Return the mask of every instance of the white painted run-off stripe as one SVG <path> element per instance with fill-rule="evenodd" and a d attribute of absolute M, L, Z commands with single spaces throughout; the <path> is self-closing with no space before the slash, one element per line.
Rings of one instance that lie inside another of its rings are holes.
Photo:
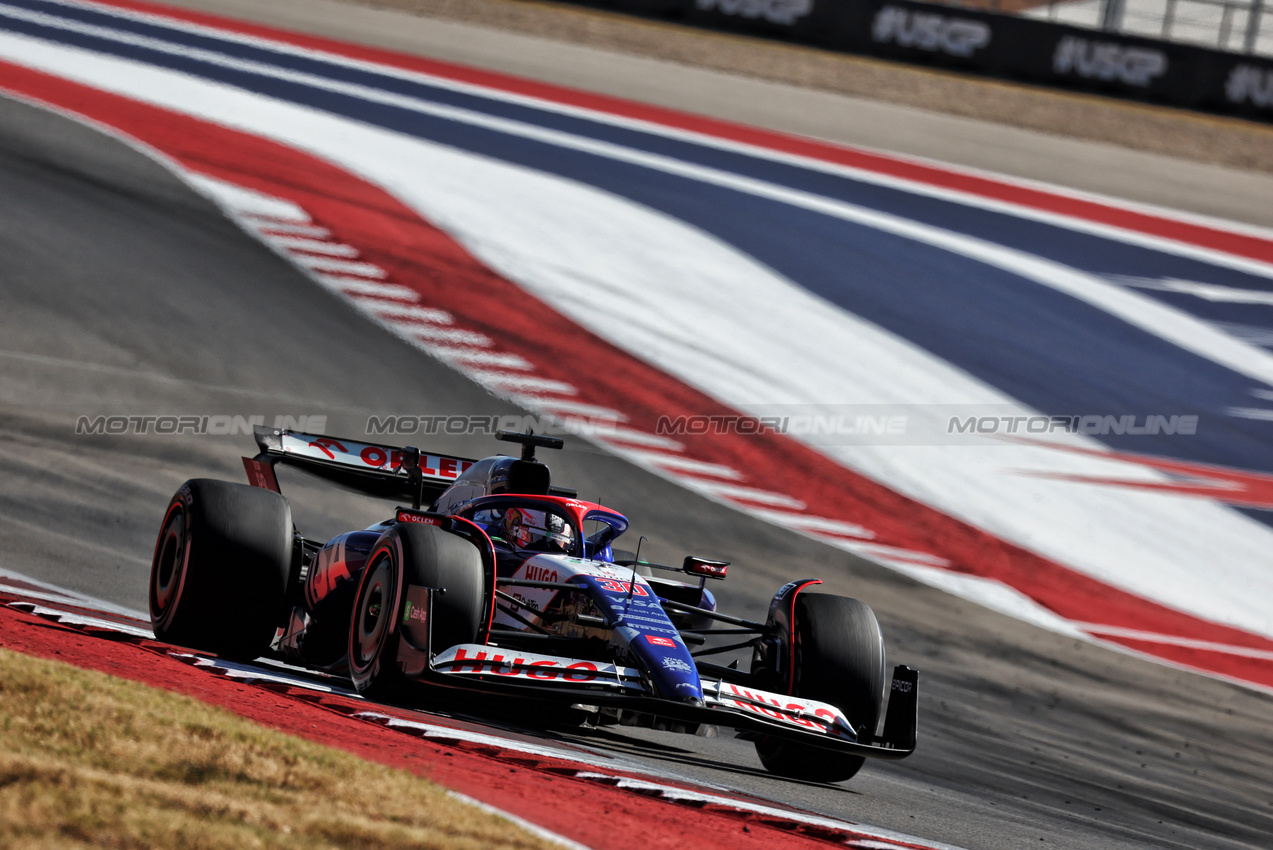
<path fill-rule="evenodd" d="M 1220 251 L 1065 214 L 1050 212 L 1036 207 L 993 199 L 976 193 L 942 187 L 925 182 L 738 141 L 644 119 L 633 118 L 416 71 L 355 59 L 254 36 L 233 34 L 234 40 L 310 60 L 316 54 L 331 65 L 372 71 L 382 75 L 582 119 L 602 125 L 614 126 L 845 177 L 853 180 L 1024 218 L 1235 269 L 1273 279 L 1273 266 Z M 1223 232 L 1227 231 L 1266 240 L 1273 240 L 1273 229 L 1197 215 L 1022 178 L 886 151 L 838 146 L 847 151 L 860 151 L 898 162 L 912 163 L 954 175 L 965 175 L 1008 187 L 1018 187 L 1172 221 L 1182 220 Z M 227 32 L 187 22 L 86 3 L 118 17 L 150 21 L 187 31 L 225 38 Z"/>
<path fill-rule="evenodd" d="M 668 475 L 674 480 L 686 487 L 714 499 L 727 500 L 732 503 L 756 504 L 799 511 L 806 509 L 806 504 L 785 494 L 767 490 L 717 482 L 680 475 Z"/>
<path fill-rule="evenodd" d="M 1269 409 L 1255 408 L 1247 408 L 1231 407 L 1226 409 L 1226 414 L 1230 416 L 1260 421 L 1273 421 L 1273 410 Z"/>
<path fill-rule="evenodd" d="M 291 236 L 277 236 L 267 233 L 263 233 L 264 238 L 274 245 L 293 251 L 334 257 L 355 258 L 359 256 L 359 251 L 352 246 L 346 244 Z"/>
<path fill-rule="evenodd" d="M 324 239 L 331 236 L 331 232 L 326 228 L 314 225 L 274 223 L 267 221 L 253 224 L 255 230 L 261 235 L 268 237 L 273 237 L 285 235 L 307 237 L 317 239 Z"/>
<path fill-rule="evenodd" d="M 1210 652 L 1253 658 L 1273 662 L 1273 651 L 1187 638 L 1165 634 L 1087 623 L 1074 623 L 1077 627 L 1099 638 L 1120 638 L 1150 643 L 1155 643 Z"/>
<path fill-rule="evenodd" d="M 622 456 L 642 465 L 650 465 L 677 472 L 735 481 L 742 478 L 742 473 L 727 466 L 695 460 L 691 458 L 628 448 L 614 449 Z"/>
<path fill-rule="evenodd" d="M 223 208 L 233 208 L 239 221 L 256 231 L 263 227 L 309 226 L 311 220 L 308 214 L 297 205 L 290 201 L 266 195 L 244 187 L 218 180 L 196 172 L 183 171 L 185 178 L 191 182 L 200 193 L 210 197 Z"/>
<path fill-rule="evenodd" d="M 482 351 L 465 348 L 437 346 L 429 348 L 430 354 L 463 367 L 494 367 L 524 371 L 533 371 L 533 365 L 517 354 Z"/>
<path fill-rule="evenodd" d="M 867 556 L 878 556 L 945 567 L 951 565 L 947 559 L 928 553 L 875 543 L 861 543 L 854 541 L 835 541 L 843 548 Z"/>
<path fill-rule="evenodd" d="M 349 261 L 295 252 L 288 253 L 298 263 L 316 271 L 351 275 L 380 280 L 387 278 L 387 272 L 373 264 Z"/>
<path fill-rule="evenodd" d="M 489 388 L 505 388 L 525 394 L 536 393 L 572 395 L 577 392 L 575 387 L 562 381 L 519 374 L 471 370 L 468 374 L 477 382 Z"/>
<path fill-rule="evenodd" d="M 778 511 L 766 511 L 758 509 L 749 509 L 748 514 L 776 525 L 797 529 L 809 532 L 834 534 L 864 539 L 869 539 L 875 536 L 874 532 L 859 525 L 823 517 Z"/>
<path fill-rule="evenodd" d="M 670 438 L 634 429 L 617 427 L 597 435 L 600 441 L 609 445 L 616 450 L 624 450 L 631 446 L 641 446 L 661 449 L 669 451 L 683 451 L 685 447 L 682 443 Z"/>
<path fill-rule="evenodd" d="M 199 60 L 218 66 L 248 71 L 366 100 L 578 151 L 814 211 L 930 245 L 982 262 L 1069 294 L 1194 353 L 1273 386 L 1273 355 L 1236 340 L 1197 318 L 1155 300 L 1126 291 L 1103 280 L 1049 260 L 979 239 L 811 193 L 732 173 L 573 134 L 410 97 L 224 55 L 23 10 L 14 10 L 15 17 Z M 347 271 L 373 277 L 384 277 L 383 270 L 378 273 Z M 316 265 L 319 270 L 338 270 Z M 308 265 L 314 260 L 299 258 Z"/>
<path fill-rule="evenodd" d="M 918 581 L 959 597 L 970 600 L 985 607 L 1049 630 L 1077 639 L 1091 640 L 1090 636 L 1074 626 L 1068 621 L 1040 605 L 1018 590 L 996 580 L 899 559 L 894 560 L 881 556 L 875 559 Z M 830 544 L 852 552 L 849 542 L 827 539 Z"/>
<path fill-rule="evenodd" d="M 1169 278 L 1161 279 L 1125 277 L 1112 277 L 1114 281 L 1131 287 L 1189 295 L 1214 303 L 1243 304 L 1265 306 L 1273 306 L 1273 292 Z"/>
<path fill-rule="evenodd" d="M 349 296 L 363 296 L 408 302 L 421 300 L 419 293 L 413 289 L 402 285 L 322 274 L 312 273 L 313 278 L 327 288 Z"/>
<path fill-rule="evenodd" d="M 495 343 L 492 339 L 478 332 L 444 327 L 426 327 L 413 323 L 384 322 L 395 332 L 413 341 L 425 344 L 440 344 L 454 346 L 490 347 Z"/>
<path fill-rule="evenodd" d="M 326 90 L 582 152 L 818 212 L 962 255 L 1067 293 L 1194 353 L 1273 386 L 1273 355 L 1236 340 L 1195 317 L 1157 301 L 1124 290 L 1094 276 L 1042 258 L 979 239 L 811 193 L 574 134 L 391 93 L 216 53 L 16 9 L 15 16 L 52 26 L 197 59 L 214 65 L 257 73 Z M 383 278 L 384 272 L 376 273 L 343 269 L 349 273 Z M 300 261 L 310 265 L 315 259 L 300 257 Z M 316 264 L 318 270 L 341 270 Z"/>
<path fill-rule="evenodd" d="M 399 324 L 421 322 L 438 325 L 448 325 L 453 323 L 453 315 L 446 311 L 434 308 L 393 304 L 357 298 L 356 302 L 360 308 L 384 320 Z"/>
<path fill-rule="evenodd" d="M 545 413 L 594 419 L 602 419 L 617 422 L 625 422 L 628 418 L 625 414 L 612 408 L 568 400 L 528 398 L 524 400 L 527 405 L 532 404 Z M 511 400 L 515 403 L 521 402 L 515 395 Z"/>

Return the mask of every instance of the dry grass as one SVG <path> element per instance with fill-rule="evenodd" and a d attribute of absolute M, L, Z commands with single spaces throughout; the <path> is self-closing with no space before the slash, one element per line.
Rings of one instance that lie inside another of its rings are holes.
<path fill-rule="evenodd" d="M 1263 123 L 991 79 L 738 35 L 718 33 L 587 8 L 534 0 L 345 0 L 352 3 L 465 22 L 789 84 L 956 115 L 1051 134 L 1113 144 L 1132 149 L 1249 170 L 1273 172 L 1273 127 Z"/>
<path fill-rule="evenodd" d="M 11 848 L 80 847 L 107 848 L 388 848 L 469 848 L 550 846 L 509 822 L 462 804 L 425 779 L 257 726 L 230 713 L 181 696 L 66 665 L 0 650 L 0 846 Z"/>

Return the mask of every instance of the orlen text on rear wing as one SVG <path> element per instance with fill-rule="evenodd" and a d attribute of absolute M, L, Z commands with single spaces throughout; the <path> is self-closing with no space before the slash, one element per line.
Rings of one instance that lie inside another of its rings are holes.
<path fill-rule="evenodd" d="M 397 501 L 411 501 L 415 507 L 435 499 L 475 462 L 470 459 L 426 453 L 412 447 L 397 447 L 366 443 L 323 435 L 313 435 L 257 426 L 254 436 L 262 452 L 255 457 L 243 459 L 250 484 L 278 492 L 279 488 L 273 467 L 281 462 L 360 494 Z"/>

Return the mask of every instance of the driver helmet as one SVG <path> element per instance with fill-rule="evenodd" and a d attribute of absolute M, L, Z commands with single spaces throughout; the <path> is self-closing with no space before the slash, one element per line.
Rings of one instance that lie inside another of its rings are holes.
<path fill-rule="evenodd" d="M 546 515 L 545 522 L 545 537 L 548 549 L 557 551 L 568 552 L 572 549 L 573 539 L 573 529 L 561 516 L 551 513 Z"/>
<path fill-rule="evenodd" d="M 526 547 L 530 541 L 530 530 L 522 510 L 517 508 L 510 508 L 505 512 L 501 525 L 503 538 L 517 547 Z"/>

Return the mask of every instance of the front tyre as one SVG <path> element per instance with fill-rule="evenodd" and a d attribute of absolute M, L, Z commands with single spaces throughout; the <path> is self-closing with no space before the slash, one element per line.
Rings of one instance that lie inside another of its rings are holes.
<path fill-rule="evenodd" d="M 484 571 L 480 551 L 469 541 L 430 525 L 400 523 L 387 530 L 375 544 L 359 583 L 352 616 L 348 654 L 350 677 L 360 694 L 383 701 L 401 700 L 408 684 L 397 662 L 401 620 L 408 585 L 433 588 L 431 635 L 434 650 L 475 641 L 480 630 L 484 599 Z"/>
<path fill-rule="evenodd" d="M 250 660 L 267 651 L 283 613 L 292 554 L 293 530 L 290 506 L 280 494 L 259 488 L 208 479 L 193 479 L 185 482 L 170 501 L 155 548 L 150 579 L 149 604 L 153 631 L 158 640 L 221 655 Z"/>
<path fill-rule="evenodd" d="M 885 675 L 885 653 L 881 630 L 872 608 L 857 599 L 823 594 L 800 594 L 795 601 L 793 636 L 795 657 L 793 695 L 829 703 L 840 709 L 862 738 L 873 736 L 881 713 Z M 850 779 L 862 766 L 865 758 L 769 737 L 756 741 L 757 752 L 766 769 L 778 775 L 818 782 L 836 782 Z"/>

